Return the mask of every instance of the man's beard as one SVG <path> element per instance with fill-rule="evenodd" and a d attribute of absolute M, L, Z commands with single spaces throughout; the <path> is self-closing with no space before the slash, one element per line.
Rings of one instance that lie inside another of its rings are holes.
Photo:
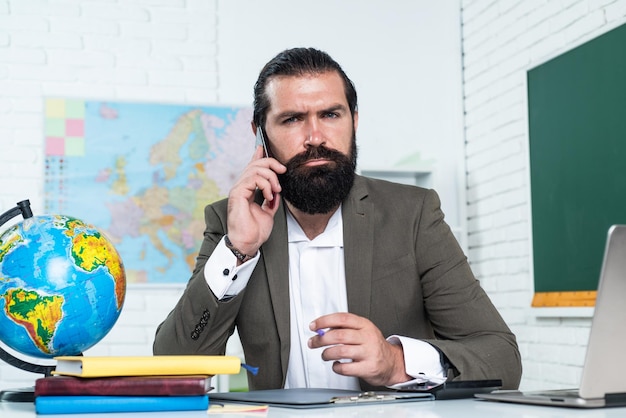
<path fill-rule="evenodd" d="M 283 174 L 278 175 L 283 197 L 297 209 L 308 214 L 326 214 L 337 208 L 342 201 L 346 198 L 354 182 L 357 156 L 356 139 L 354 134 L 349 155 L 345 155 L 340 152 L 329 149 L 322 145 L 310 148 L 305 152 L 297 155 L 284 164 L 288 170 Z M 319 158 L 329 160 L 324 165 L 310 167 L 302 165 L 307 161 Z"/>

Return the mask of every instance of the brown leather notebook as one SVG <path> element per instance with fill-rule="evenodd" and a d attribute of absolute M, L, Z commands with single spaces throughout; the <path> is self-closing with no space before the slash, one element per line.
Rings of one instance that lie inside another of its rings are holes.
<path fill-rule="evenodd" d="M 74 395 L 160 396 L 171 396 L 204 395 L 211 389 L 211 377 L 204 375 L 185 375 L 181 376 L 135 376 L 91 378 L 84 378 L 69 376 L 55 376 L 37 379 L 35 383 L 35 396 Z"/>

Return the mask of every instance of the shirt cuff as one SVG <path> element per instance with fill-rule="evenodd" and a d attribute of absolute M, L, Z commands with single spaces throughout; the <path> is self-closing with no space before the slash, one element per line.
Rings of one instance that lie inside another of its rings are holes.
<path fill-rule="evenodd" d="M 204 267 L 204 275 L 207 283 L 211 290 L 218 300 L 222 300 L 226 297 L 233 297 L 240 293 L 246 286 L 260 258 L 260 251 L 257 251 L 255 257 L 242 264 L 237 267 L 237 259 L 233 253 L 227 248 L 224 241 L 224 236 L 220 241 L 207 261 Z"/>
<path fill-rule="evenodd" d="M 396 345 L 401 345 L 404 353 L 405 369 L 406 374 L 415 378 L 409 381 L 390 386 L 390 387 L 397 388 L 407 385 L 429 381 L 441 383 L 446 381 L 445 372 L 441 363 L 441 357 L 439 352 L 435 347 L 424 341 L 407 337 L 393 335 L 387 338 L 387 341 Z"/>

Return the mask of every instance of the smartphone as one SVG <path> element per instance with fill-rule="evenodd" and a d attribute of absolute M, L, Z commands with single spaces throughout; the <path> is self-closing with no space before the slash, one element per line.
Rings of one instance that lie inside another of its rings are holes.
<path fill-rule="evenodd" d="M 257 126 L 256 137 L 256 146 L 262 145 L 264 152 L 264 156 L 265 158 L 269 158 L 269 154 L 266 142 L 263 133 L 261 126 Z M 269 207 L 273 209 L 274 206 L 276 202 L 276 195 L 274 192 L 273 195 L 274 199 L 268 203 Z"/>
<path fill-rule="evenodd" d="M 269 154 L 266 142 L 263 134 L 261 126 L 257 126 L 256 137 L 256 142 L 255 146 L 263 145 L 264 154 L 264 157 L 269 157 Z"/>

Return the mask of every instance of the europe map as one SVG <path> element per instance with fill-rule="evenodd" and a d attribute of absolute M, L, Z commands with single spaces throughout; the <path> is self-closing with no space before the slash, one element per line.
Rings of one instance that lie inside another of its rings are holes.
<path fill-rule="evenodd" d="M 113 243 L 123 259 L 128 283 L 184 283 L 189 279 L 204 232 L 204 207 L 211 202 L 226 197 L 229 189 L 252 156 L 255 140 L 250 127 L 252 108 L 246 107 L 199 106 L 148 103 L 106 102 L 48 97 L 45 101 L 45 213 L 72 216 L 99 227 Z"/>

